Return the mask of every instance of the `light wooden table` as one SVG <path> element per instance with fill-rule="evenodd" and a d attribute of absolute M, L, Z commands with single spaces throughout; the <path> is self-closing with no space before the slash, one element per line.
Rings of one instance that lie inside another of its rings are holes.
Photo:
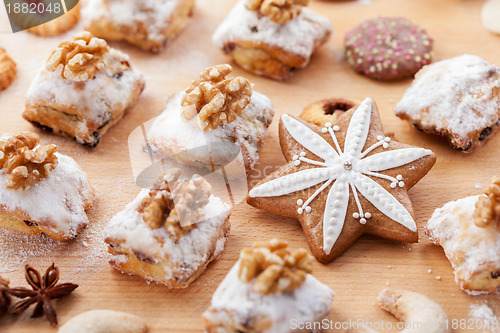
<path fill-rule="evenodd" d="M 363 319 L 371 321 L 396 321 L 374 304 L 379 291 L 388 285 L 417 291 L 440 303 L 452 319 L 469 319 L 470 305 L 486 303 L 500 315 L 499 295 L 472 297 L 461 291 L 455 283 L 451 268 L 440 247 L 434 246 L 424 235 L 423 228 L 434 209 L 451 200 L 479 193 L 493 175 L 499 175 L 500 135 L 492 138 L 483 148 L 470 156 L 454 151 L 442 140 L 421 133 L 395 116 L 392 110 L 412 80 L 395 83 L 376 82 L 354 73 L 342 59 L 342 43 L 345 32 L 360 20 L 382 14 L 394 14 L 406 16 L 426 28 L 435 39 L 435 59 L 439 60 L 466 53 L 476 54 L 500 66 L 500 38 L 483 29 L 480 20 L 481 0 L 374 0 L 368 6 L 352 1 L 342 3 L 312 0 L 311 8 L 328 16 L 335 28 L 334 36 L 314 57 L 308 68 L 299 71 L 285 83 L 256 77 L 235 68 L 235 74 L 246 75 L 255 85 L 255 89 L 271 97 L 278 114 L 299 115 L 303 106 L 320 99 L 336 96 L 359 100 L 369 96 L 377 101 L 386 132 L 394 132 L 400 141 L 432 149 L 439 156 L 436 165 L 424 179 L 411 190 L 420 236 L 419 244 L 402 244 L 364 236 L 342 256 L 329 265 L 315 264 L 315 276 L 336 291 L 330 318 L 336 321 Z M 135 185 L 129 160 L 127 139 L 132 130 L 159 114 L 163 110 L 165 97 L 183 89 L 205 68 L 228 60 L 211 44 L 211 34 L 233 4 L 231 0 L 198 0 L 194 15 L 185 32 L 160 55 L 147 54 L 121 43 L 111 44 L 130 54 L 134 64 L 146 74 L 147 86 L 137 105 L 106 135 L 96 149 L 85 148 L 69 140 L 38 131 L 44 143 L 55 142 L 61 152 L 73 156 L 88 174 L 97 191 L 97 201 L 89 213 L 91 223 L 81 236 L 67 244 L 58 244 L 46 238 L 25 238 L 0 232 L 0 274 L 10 279 L 15 287 L 24 285 L 23 266 L 27 262 L 43 270 L 53 261 L 61 268 L 61 282 L 74 282 L 81 285 L 73 295 L 56 303 L 60 324 L 83 311 L 94 309 L 114 309 L 136 314 L 144 318 L 155 332 L 200 332 L 202 328 L 201 314 L 209 305 L 211 296 L 229 269 L 235 262 L 242 247 L 250 245 L 257 240 L 281 237 L 298 247 L 308 247 L 297 220 L 268 214 L 242 203 L 233 209 L 231 237 L 221 258 L 210 266 L 200 278 L 185 290 L 169 290 L 160 285 L 148 284 L 139 278 L 121 274 L 109 266 L 101 232 L 108 220 L 136 196 L 140 188 Z M 41 38 L 25 33 L 0 35 L 0 46 L 6 48 L 18 65 L 19 73 L 12 86 L 0 94 L 0 133 L 34 129 L 21 117 L 25 93 L 33 77 L 57 43 L 75 33 L 76 29 L 66 35 L 53 38 Z M 8 316 L 0 321 L 0 332 L 55 332 L 44 319 L 29 319 L 29 311 L 21 317 Z M 280 166 L 284 160 L 279 151 L 276 120 L 270 128 L 270 135 L 261 154 L 261 166 Z M 473 328 L 456 332 L 483 332 Z M 255 174 L 250 177 L 250 182 L 257 182 Z"/>

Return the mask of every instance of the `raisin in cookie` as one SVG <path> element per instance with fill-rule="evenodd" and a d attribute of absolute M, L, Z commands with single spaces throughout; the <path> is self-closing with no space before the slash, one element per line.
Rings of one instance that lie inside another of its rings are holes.
<path fill-rule="evenodd" d="M 500 69 L 477 56 L 464 54 L 460 56 L 438 62 L 424 67 L 417 74 L 413 83 L 396 106 L 395 111 L 397 116 L 412 123 L 418 129 L 427 133 L 440 135 L 446 138 L 454 149 L 465 152 L 471 152 L 480 146 L 497 131 L 500 120 Z"/>

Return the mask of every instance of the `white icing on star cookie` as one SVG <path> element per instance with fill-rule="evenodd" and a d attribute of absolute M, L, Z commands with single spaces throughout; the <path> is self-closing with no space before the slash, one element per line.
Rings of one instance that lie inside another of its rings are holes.
<path fill-rule="evenodd" d="M 312 160 L 306 157 L 305 151 L 293 157 L 293 162 L 295 166 L 306 163 L 315 167 L 299 171 L 262 184 L 252 189 L 249 194 L 250 197 L 269 197 L 286 195 L 306 189 L 322 183 L 321 187 L 311 196 L 305 200 L 301 199 L 297 200 L 299 214 L 310 213 L 312 209 L 309 205 L 318 195 L 332 184 L 327 197 L 323 219 L 323 251 L 328 255 L 336 242 L 344 226 L 351 190 L 359 212 L 352 214 L 362 224 L 366 224 L 371 217 L 371 213 L 364 211 L 359 199 L 358 192 L 362 195 L 383 214 L 414 232 L 417 231 L 416 223 L 405 207 L 388 191 L 374 180 L 366 176 L 376 177 L 390 182 L 390 188 L 405 187 L 403 176 L 399 175 L 395 178 L 378 172 L 405 165 L 433 153 L 429 150 L 421 148 L 410 148 L 385 151 L 366 157 L 368 153 L 379 147 L 386 149 L 390 146 L 391 139 L 383 136 L 377 137 L 378 142 L 363 151 L 367 140 L 370 127 L 372 109 L 375 103 L 368 97 L 361 104 L 352 116 L 347 132 L 343 152 L 335 134 L 340 128 L 327 123 L 321 132 L 331 134 L 335 147 L 299 121 L 285 114 L 281 118 L 284 126 L 293 139 L 306 150 L 317 156 L 322 160 Z"/>

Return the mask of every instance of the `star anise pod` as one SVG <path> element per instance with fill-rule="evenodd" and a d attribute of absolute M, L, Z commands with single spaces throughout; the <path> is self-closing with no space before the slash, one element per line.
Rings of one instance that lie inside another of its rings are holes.
<path fill-rule="evenodd" d="M 8 286 L 10 281 L 3 279 L 0 276 L 0 317 L 6 314 L 10 305 L 11 301 L 10 290 Z"/>
<path fill-rule="evenodd" d="M 67 283 L 56 285 L 59 279 L 59 270 L 53 263 L 47 270 L 42 278 L 39 272 L 29 265 L 25 265 L 25 278 L 33 290 L 25 288 L 14 288 L 10 289 L 11 295 L 24 299 L 13 306 L 10 311 L 11 314 L 19 314 L 25 311 L 31 304 L 37 303 L 31 318 L 42 316 L 44 313 L 50 323 L 53 327 L 57 327 L 57 318 L 55 310 L 50 299 L 56 299 L 71 294 L 78 286 L 77 284 Z"/>

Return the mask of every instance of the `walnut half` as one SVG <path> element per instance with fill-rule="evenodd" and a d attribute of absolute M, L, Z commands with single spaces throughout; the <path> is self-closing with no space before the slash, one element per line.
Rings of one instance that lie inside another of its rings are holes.
<path fill-rule="evenodd" d="M 196 224 L 204 214 L 202 209 L 208 202 L 210 195 L 210 186 L 202 177 L 198 177 L 176 184 L 178 175 L 174 177 L 164 176 L 158 180 L 148 194 L 142 201 L 138 208 L 138 212 L 143 214 L 143 221 L 153 230 L 164 227 L 170 238 L 177 241 L 181 238 L 189 231 L 197 228 Z M 170 191 L 170 187 L 175 188 Z"/>
<path fill-rule="evenodd" d="M 27 132 L 22 132 L 14 136 L 0 141 L 0 169 L 9 175 L 5 183 L 7 190 L 27 190 L 33 185 L 47 177 L 58 166 L 58 159 L 55 154 L 57 150 L 57 146 L 53 145 L 39 146 L 40 138 L 35 133 Z"/>
<path fill-rule="evenodd" d="M 475 224 L 479 227 L 486 227 L 492 223 L 500 224 L 500 178 L 494 177 L 491 184 L 484 190 L 484 195 L 480 196 L 476 204 L 476 209 L 474 213 L 474 220 Z"/>
<path fill-rule="evenodd" d="M 286 242 L 277 239 L 273 239 L 267 242 L 258 242 L 254 244 L 252 248 L 244 248 L 240 254 L 239 279 L 245 283 L 249 283 L 255 278 L 252 290 L 261 294 L 265 295 L 273 293 L 280 293 L 286 291 L 291 291 L 301 286 L 308 274 L 312 272 L 312 266 L 313 258 L 305 249 L 301 249 L 290 250 Z"/>
<path fill-rule="evenodd" d="M 279 24 L 284 24 L 298 16 L 301 12 L 303 7 L 308 5 L 309 0 L 247 0 L 246 7 L 251 10 L 257 11 L 261 14 L 268 17 L 272 21 Z"/>
<path fill-rule="evenodd" d="M 104 55 L 109 52 L 109 48 L 105 40 L 95 37 L 90 33 L 85 31 L 76 35 L 70 40 L 62 42 L 53 52 L 49 58 L 46 67 L 49 71 L 54 71 L 61 65 L 63 66 L 62 77 L 69 80 L 77 82 L 81 82 L 89 80 L 93 78 L 97 72 L 105 67 Z"/>
<path fill-rule="evenodd" d="M 232 70 L 231 66 L 226 64 L 213 67 L 207 69 L 200 75 L 200 79 L 193 81 L 191 85 L 186 91 L 181 102 L 182 109 L 181 111 L 182 115 L 185 120 L 190 120 L 197 116 L 196 122 L 199 128 L 205 131 L 213 130 L 222 124 L 227 124 L 233 122 L 244 108 L 250 103 L 253 90 L 249 81 L 243 77 L 229 78 L 225 78 Z"/>

